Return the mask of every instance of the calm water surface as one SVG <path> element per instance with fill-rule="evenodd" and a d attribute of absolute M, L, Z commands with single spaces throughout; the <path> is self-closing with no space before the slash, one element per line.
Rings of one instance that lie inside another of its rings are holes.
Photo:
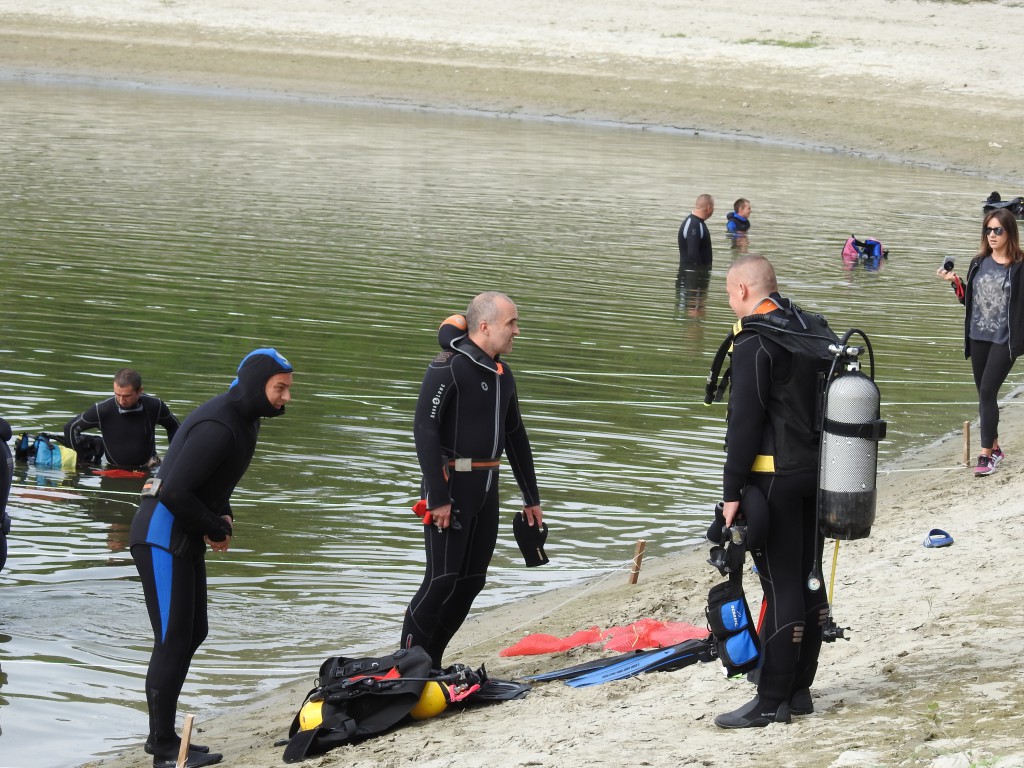
<path fill-rule="evenodd" d="M 951 430 L 976 412 L 960 343 L 962 312 L 934 271 L 948 253 L 965 263 L 978 243 L 979 203 L 990 190 L 978 179 L 816 153 L 663 133 L 167 93 L 0 81 L 0 200 L 3 339 L 0 343 L 0 412 L 18 432 L 58 431 L 67 418 L 108 394 L 113 370 L 131 364 L 180 417 L 228 385 L 236 364 L 250 348 L 273 343 L 297 366 L 295 400 L 286 416 L 266 424 L 255 460 L 235 496 L 237 535 L 230 554 L 210 558 L 211 632 L 182 695 L 182 708 L 203 713 L 241 703 L 286 681 L 312 677 L 323 656 L 342 651 L 357 654 L 397 643 L 402 611 L 420 578 L 421 542 L 409 505 L 418 497 L 411 417 L 422 371 L 436 350 L 435 327 L 481 289 L 505 289 L 519 304 L 523 332 L 509 361 L 517 372 L 551 528 L 549 568 L 524 569 L 507 524 L 480 608 L 623 569 L 638 538 L 655 557 L 697 542 L 720 489 L 724 408 L 701 404 L 708 361 L 733 321 L 723 294 L 724 271 L 735 253 L 724 236 L 725 214 L 741 194 L 754 202 L 749 249 L 774 259 L 787 292 L 843 329 L 855 324 L 873 339 L 890 438 L 882 458 Z M 10 560 L 0 579 L 0 766 L 71 766 L 95 754 L 139 745 L 147 727 L 141 687 L 152 637 L 125 539 L 141 481 L 40 472 L 21 466 L 9 510 L 14 520 Z M 676 292 L 676 230 L 697 192 L 715 194 L 716 260 L 704 317 L 693 317 Z M 880 273 L 844 272 L 838 253 L 850 233 L 883 239 L 892 256 Z M 519 500 L 510 473 L 502 486 L 509 521 Z M 455 640 L 453 659 L 478 660 Z"/>

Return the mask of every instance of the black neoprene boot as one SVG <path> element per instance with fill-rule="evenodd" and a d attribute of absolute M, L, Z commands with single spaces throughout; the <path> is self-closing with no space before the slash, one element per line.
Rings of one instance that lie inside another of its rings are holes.
<path fill-rule="evenodd" d="M 191 743 L 189 745 L 189 751 L 192 751 L 200 753 L 207 753 L 210 751 L 208 746 Z M 155 741 L 154 737 L 150 736 L 145 743 L 144 748 L 145 754 L 154 755 L 154 749 L 153 745 Z M 176 754 L 180 747 L 180 738 L 178 738 L 174 748 Z"/>
<path fill-rule="evenodd" d="M 180 745 L 172 750 L 170 744 L 158 741 L 153 743 L 153 768 L 176 768 Z M 219 763 L 222 759 L 221 753 L 199 752 L 190 749 L 184 768 L 198 768 Z"/>
<path fill-rule="evenodd" d="M 812 696 L 809 688 L 803 688 L 792 693 L 789 700 L 789 707 L 791 715 L 797 716 L 810 714 L 814 712 L 814 708 Z"/>
<path fill-rule="evenodd" d="M 717 716 L 713 722 L 719 727 L 729 729 L 764 727 L 772 723 L 790 723 L 790 712 L 788 703 L 763 700 L 758 696 L 739 709 Z"/>

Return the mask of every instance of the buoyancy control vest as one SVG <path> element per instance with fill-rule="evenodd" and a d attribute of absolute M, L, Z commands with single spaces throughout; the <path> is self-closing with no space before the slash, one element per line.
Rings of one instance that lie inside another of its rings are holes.
<path fill-rule="evenodd" d="M 870 342 L 863 332 L 853 327 L 838 339 L 822 316 L 803 312 L 793 303 L 775 294 L 770 298 L 772 313 L 751 315 L 740 320 L 717 351 L 705 387 L 705 404 L 721 400 L 730 379 L 730 369 L 718 379 L 726 357 L 732 351 L 734 339 L 745 330 L 759 333 L 792 353 L 791 367 L 784 379 L 773 381 L 768 410 L 775 444 L 756 458 L 753 472 L 783 473 L 797 469 L 819 468 L 818 504 L 819 532 L 831 538 L 848 540 L 868 537 L 875 514 L 877 459 L 877 445 L 886 435 L 887 424 L 880 416 L 880 395 L 874 381 L 874 359 Z M 805 387 L 783 385 L 798 375 L 814 381 L 813 396 Z M 861 373 L 859 359 L 866 349 L 870 362 L 871 377 Z M 848 340 L 855 334 L 863 339 L 864 347 L 848 346 Z"/>
<path fill-rule="evenodd" d="M 404 722 L 431 717 L 453 704 L 464 706 L 493 703 L 521 698 L 531 689 L 528 684 L 489 678 L 483 666 L 476 670 L 458 663 L 440 671 L 432 669 L 430 654 L 418 645 L 385 656 L 368 658 L 329 657 L 321 666 L 315 686 L 307 695 L 289 730 L 289 737 L 283 757 L 285 763 L 298 762 L 336 747 L 376 735 Z"/>
<path fill-rule="evenodd" d="M 805 312 L 790 300 L 775 295 L 769 300 L 771 311 L 753 314 L 740 319 L 723 342 L 715 356 L 705 390 L 705 404 L 721 401 L 731 377 L 731 368 L 718 378 L 726 356 L 731 353 L 734 340 L 743 332 L 754 332 L 770 340 L 791 353 L 791 361 L 788 372 L 781 378 L 773 379 L 767 411 L 771 429 L 767 430 L 752 471 L 781 474 L 817 469 L 822 425 L 822 407 L 825 385 L 836 355 L 829 349 L 840 342 L 822 315 Z M 813 382 L 813 391 L 809 391 L 806 382 Z"/>

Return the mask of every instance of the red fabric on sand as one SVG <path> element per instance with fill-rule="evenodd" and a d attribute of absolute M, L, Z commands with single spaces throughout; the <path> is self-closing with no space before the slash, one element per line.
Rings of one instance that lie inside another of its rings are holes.
<path fill-rule="evenodd" d="M 596 626 L 586 630 L 578 631 L 564 638 L 542 633 L 528 635 L 518 642 L 500 651 L 499 655 L 503 657 L 561 652 L 573 648 L 606 640 L 605 650 L 622 652 L 637 649 L 667 647 L 689 639 L 702 638 L 708 634 L 707 629 L 683 622 L 662 622 L 654 619 L 644 618 L 626 626 L 601 630 Z"/>

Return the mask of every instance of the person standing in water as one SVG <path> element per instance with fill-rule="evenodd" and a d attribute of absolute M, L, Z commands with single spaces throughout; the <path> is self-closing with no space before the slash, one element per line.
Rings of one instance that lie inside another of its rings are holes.
<path fill-rule="evenodd" d="M 282 415 L 291 396 L 293 369 L 290 363 L 272 347 L 254 350 L 243 359 L 229 389 L 201 405 L 187 417 L 177 432 L 155 477 L 147 483 L 130 531 L 130 549 L 142 582 L 147 607 L 154 634 L 154 643 L 145 684 L 150 728 L 144 751 L 153 755 L 153 768 L 175 768 L 181 741 L 175 732 L 176 704 L 193 656 L 208 634 L 205 552 L 208 545 L 214 552 L 226 552 L 232 540 L 234 519 L 229 497 L 247 469 L 255 450 L 261 419 Z M 205 746 L 191 745 L 186 764 L 187 768 L 197 768 L 219 762 L 223 756 Z"/>
<path fill-rule="evenodd" d="M 180 423 L 166 404 L 158 398 L 144 393 L 141 374 L 132 368 L 122 368 L 115 373 L 113 381 L 113 396 L 94 405 L 65 424 L 64 433 L 67 445 L 79 452 L 80 456 L 99 453 L 92 444 L 91 436 L 83 434 L 86 430 L 99 429 L 102 436 L 102 454 L 109 464 L 120 467 L 139 467 L 152 468 L 159 464 L 155 441 L 157 424 L 166 430 L 168 442 L 172 441 Z"/>
<path fill-rule="evenodd" d="M 438 336 L 442 349 L 429 366 L 422 383 L 415 414 L 414 433 L 417 455 L 422 473 L 422 495 L 428 515 L 424 520 L 426 567 L 424 580 L 408 606 L 403 624 L 401 647 L 421 646 L 430 654 L 434 667 L 441 669 L 443 652 L 468 615 L 473 602 L 485 584 L 488 567 L 495 548 L 499 522 L 498 474 L 502 452 L 506 454 L 525 501 L 522 513 L 527 526 L 541 528 L 543 520 L 531 446 L 521 415 L 513 373 L 501 356 L 508 354 L 519 331 L 517 306 L 503 293 L 487 292 L 474 297 L 464 316 L 454 315 L 441 325 Z"/>
<path fill-rule="evenodd" d="M 701 194 L 696 199 L 693 211 L 682 221 L 677 235 L 680 263 L 680 269 L 703 267 L 710 269 L 713 259 L 711 235 L 705 222 L 714 214 L 714 198 L 709 194 Z"/>
<path fill-rule="evenodd" d="M 6 512 L 6 507 L 13 481 L 14 459 L 8 443 L 12 436 L 12 430 L 8 422 L 0 417 L 0 571 L 5 566 L 8 551 L 7 538 L 11 528 L 11 519 Z"/>
<path fill-rule="evenodd" d="M 992 474 L 1005 457 L 999 443 L 998 427 L 999 419 L 998 393 L 1018 356 L 1024 352 L 1024 253 L 1021 249 L 1017 221 L 1009 210 L 1002 208 L 987 213 L 984 218 L 980 250 L 970 263 L 965 282 L 951 269 L 939 268 L 937 275 L 950 282 L 959 302 L 965 305 L 964 356 L 971 361 L 974 382 L 978 393 L 981 448 L 974 474 L 977 478 Z"/>

